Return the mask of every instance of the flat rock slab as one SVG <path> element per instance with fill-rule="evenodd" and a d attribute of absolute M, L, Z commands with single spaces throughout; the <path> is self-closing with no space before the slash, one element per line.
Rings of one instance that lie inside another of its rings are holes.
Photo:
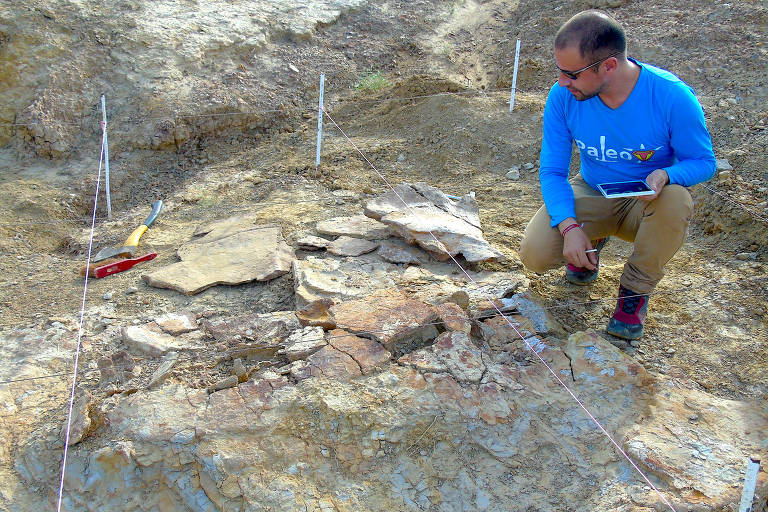
<path fill-rule="evenodd" d="M 440 261 L 444 261 L 453 256 L 462 255 L 468 262 L 497 261 L 503 260 L 504 256 L 484 240 L 480 224 L 477 204 L 472 195 L 466 195 L 456 202 L 452 200 L 439 190 L 424 183 L 409 184 L 404 182 L 396 187 L 397 194 L 391 191 L 367 203 L 364 211 L 365 215 L 386 224 L 398 235 L 410 243 L 417 243 Z M 401 199 L 407 203 L 407 208 Z"/>
<path fill-rule="evenodd" d="M 143 275 L 143 279 L 151 286 L 176 290 L 188 295 L 193 295 L 213 286 L 221 284 L 235 285 L 253 281 L 267 281 L 289 272 L 294 256 L 293 250 L 284 242 L 279 226 L 256 226 L 235 218 L 232 223 L 220 222 L 203 236 L 179 248 L 177 253 L 182 261 Z"/>
<path fill-rule="evenodd" d="M 471 333 L 472 324 L 464 310 L 456 304 L 449 302 L 436 306 L 439 320 L 444 324 L 446 330 L 453 331 L 463 332 L 467 334 Z"/>
<path fill-rule="evenodd" d="M 434 307 L 410 298 L 398 290 L 389 289 L 379 291 L 361 299 L 335 305 L 330 308 L 330 313 L 334 316 L 338 327 L 354 334 L 361 334 L 380 343 L 390 352 L 405 351 L 422 346 L 437 336 L 437 331 L 434 323 L 437 318 L 437 313 Z"/>
<path fill-rule="evenodd" d="M 218 317 L 202 320 L 203 331 L 214 338 L 217 342 L 226 344 L 232 357 L 241 357 L 250 360 L 269 360 L 277 356 L 278 351 L 284 348 L 283 341 L 293 332 L 302 327 L 293 311 L 284 311 L 271 313 L 242 315 L 230 317 Z"/>
<path fill-rule="evenodd" d="M 348 256 L 355 257 L 372 252 L 378 248 L 380 244 L 367 240 L 345 236 L 341 236 L 332 242 L 327 246 L 327 250 L 331 253 L 340 256 Z"/>
<path fill-rule="evenodd" d="M 350 217 L 339 217 L 317 223 L 316 230 L 319 234 L 334 236 L 346 236 L 371 240 L 379 240 L 388 238 L 391 233 L 386 225 L 364 215 L 357 215 Z"/>
<path fill-rule="evenodd" d="M 302 308 L 317 300 L 326 299 L 336 302 L 351 300 L 367 295 L 379 289 L 395 287 L 395 280 L 402 271 L 398 266 L 381 262 L 366 262 L 353 259 L 341 260 L 333 258 L 324 258 L 309 256 L 305 260 L 294 260 L 294 271 L 296 302 L 296 308 Z"/>

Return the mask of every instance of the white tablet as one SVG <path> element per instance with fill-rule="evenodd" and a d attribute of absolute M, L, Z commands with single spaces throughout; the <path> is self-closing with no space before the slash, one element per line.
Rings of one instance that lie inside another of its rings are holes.
<path fill-rule="evenodd" d="M 607 198 L 633 197 L 634 196 L 653 195 L 655 191 L 647 185 L 646 181 L 640 180 L 632 180 L 634 181 L 615 182 L 598 184 L 597 186 L 599 191 Z"/>

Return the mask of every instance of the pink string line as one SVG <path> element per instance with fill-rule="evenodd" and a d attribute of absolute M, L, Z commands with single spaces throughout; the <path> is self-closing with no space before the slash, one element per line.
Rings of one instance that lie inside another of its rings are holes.
<path fill-rule="evenodd" d="M 71 429 L 71 424 L 74 400 L 76 388 L 80 350 L 81 346 L 85 304 L 94 234 L 95 229 L 96 213 L 99 191 L 101 169 L 104 156 L 106 135 L 105 124 L 102 120 L 101 124 L 103 132 L 101 149 L 94 201 L 91 230 L 89 243 L 81 308 L 74 364 L 74 368 L 67 421 L 65 440 L 61 471 L 61 477 L 58 496 L 57 512 L 60 512 L 62 503 L 65 473 Z"/>
<path fill-rule="evenodd" d="M 677 511 L 668 500 L 657 488 L 614 439 L 602 425 L 548 364 L 538 353 L 506 315 L 502 313 L 491 298 L 468 273 L 435 235 L 432 231 L 427 231 L 453 261 L 467 278 L 472 282 L 491 305 L 506 321 L 523 341 L 528 348 L 549 371 L 557 381 L 579 405 L 598 428 L 642 477 L 645 481 L 659 496 L 666 505 L 674 512 Z M 323 106 L 323 111 L 345 138 L 386 184 L 416 219 L 420 219 L 416 213 L 398 193 L 390 183 L 349 137 L 330 115 Z"/>

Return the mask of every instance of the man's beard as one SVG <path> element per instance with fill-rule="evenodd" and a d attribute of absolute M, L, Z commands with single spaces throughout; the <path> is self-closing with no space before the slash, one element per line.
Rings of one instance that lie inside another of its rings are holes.
<path fill-rule="evenodd" d="M 594 97 L 599 94 L 599 90 L 593 92 L 589 94 L 586 94 L 579 90 L 575 89 L 570 89 L 569 87 L 569 91 L 574 95 L 574 98 L 578 101 L 585 101 Z"/>

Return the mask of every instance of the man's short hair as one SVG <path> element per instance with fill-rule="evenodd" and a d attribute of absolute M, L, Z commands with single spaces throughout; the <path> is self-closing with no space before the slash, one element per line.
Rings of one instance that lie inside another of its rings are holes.
<path fill-rule="evenodd" d="M 555 37 L 555 48 L 562 49 L 569 47 L 577 47 L 580 51 L 582 57 L 588 60 L 596 60 L 616 52 L 624 52 L 626 48 L 626 37 L 623 29 L 617 21 L 605 14 L 594 10 L 589 10 L 578 13 L 561 26 Z"/>

